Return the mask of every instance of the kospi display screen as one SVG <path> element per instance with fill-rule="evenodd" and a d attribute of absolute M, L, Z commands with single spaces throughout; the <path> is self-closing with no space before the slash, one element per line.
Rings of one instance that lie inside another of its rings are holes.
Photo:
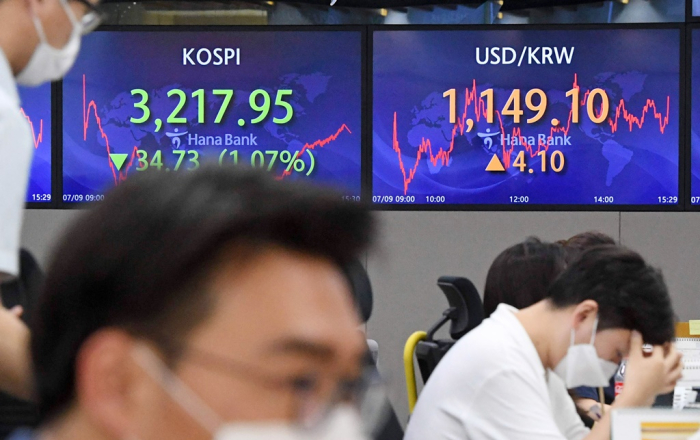
<path fill-rule="evenodd" d="M 26 118 L 30 128 L 33 140 L 34 153 L 31 169 L 26 201 L 34 203 L 46 203 L 51 202 L 52 192 L 52 178 L 51 171 L 52 167 L 51 110 L 51 84 L 46 84 L 35 88 L 23 87 L 19 88 L 22 115 Z"/>
<path fill-rule="evenodd" d="M 359 200 L 361 189 L 362 32 L 353 30 L 195 31 L 161 32 L 141 29 L 137 31 L 101 31 L 86 37 L 79 58 L 63 84 L 63 201 L 68 202 L 100 201 L 106 192 L 138 172 L 188 172 L 209 161 L 226 167 L 241 164 L 267 169 L 279 179 L 304 179 L 337 188 L 347 200 Z"/>
<path fill-rule="evenodd" d="M 633 28 L 548 30 L 512 29 L 498 30 L 382 30 L 373 32 L 373 203 L 397 205 L 505 205 L 580 206 L 593 205 L 679 205 L 680 33 L 678 28 L 654 29 Z"/>

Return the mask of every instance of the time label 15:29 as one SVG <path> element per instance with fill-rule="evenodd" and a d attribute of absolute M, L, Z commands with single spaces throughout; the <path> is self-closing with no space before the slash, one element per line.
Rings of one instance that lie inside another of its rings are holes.
<path fill-rule="evenodd" d="M 177 97 L 178 103 L 166 120 L 168 124 L 188 124 L 187 118 L 180 116 L 190 98 L 196 100 L 197 106 L 197 123 L 205 124 L 207 117 L 207 97 L 204 89 L 193 91 L 189 97 L 185 91 L 178 89 L 172 89 L 167 94 L 168 98 Z M 266 121 L 272 110 L 272 98 L 269 92 L 263 89 L 257 89 L 251 93 L 248 101 L 249 107 L 259 114 L 254 118 L 249 121 L 253 125 Z M 280 89 L 276 94 L 274 105 L 284 110 L 284 116 L 280 118 L 273 117 L 272 122 L 279 125 L 289 124 L 294 115 L 294 108 L 288 100 L 294 92 L 288 89 Z M 152 117 L 149 105 L 150 95 L 145 89 L 133 89 L 130 94 L 141 99 L 134 103 L 134 108 L 141 112 L 141 117 L 131 117 L 130 122 L 136 124 L 147 123 Z M 231 104 L 234 100 L 234 90 L 226 89 L 214 89 L 210 94 L 222 100 L 221 106 L 218 111 L 214 120 L 214 124 L 219 124 L 223 122 Z M 157 118 L 155 131 L 159 131 L 163 122 Z M 244 126 L 246 121 L 240 118 L 239 125 Z"/>

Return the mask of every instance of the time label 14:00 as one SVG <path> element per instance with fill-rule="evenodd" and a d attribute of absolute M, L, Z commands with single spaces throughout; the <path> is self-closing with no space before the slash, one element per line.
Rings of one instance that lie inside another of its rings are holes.
<path fill-rule="evenodd" d="M 596 124 L 602 123 L 608 118 L 610 110 L 610 102 L 606 91 L 599 88 L 586 92 L 582 102 L 580 88 L 575 87 L 566 93 L 566 97 L 571 98 L 571 123 L 579 123 L 580 117 L 580 107 L 585 103 L 589 119 Z M 539 121 L 544 117 L 548 104 L 548 99 L 546 94 L 543 90 L 535 88 L 525 93 L 525 105 L 528 109 L 536 114 L 526 120 L 526 124 L 533 124 Z M 502 110 L 497 114 L 505 116 L 513 116 L 513 123 L 520 123 L 524 113 L 522 109 L 522 93 L 520 89 L 514 89 Z M 482 115 L 486 118 L 486 122 L 490 124 L 494 123 L 495 113 L 495 98 L 493 89 L 486 89 L 480 95 L 481 101 L 478 107 L 483 113 L 477 114 L 477 118 Z M 457 120 L 457 92 L 454 88 L 444 92 L 442 96 L 449 99 L 450 123 L 455 124 Z M 596 108 L 596 102 L 600 102 L 598 112 Z M 557 125 L 559 121 L 553 120 L 553 125 Z"/>
<path fill-rule="evenodd" d="M 166 94 L 170 98 L 177 97 L 178 103 L 166 120 L 168 124 L 188 124 L 187 118 L 180 116 L 190 98 L 196 100 L 197 106 L 197 123 L 205 124 L 207 120 L 207 96 L 203 88 L 192 92 L 189 97 L 185 91 L 178 89 L 172 89 Z M 257 89 L 250 94 L 249 105 L 252 110 L 259 114 L 254 118 L 249 121 L 253 125 L 266 121 L 272 110 L 272 98 L 269 92 L 263 89 Z M 277 90 L 274 106 L 284 110 L 284 117 L 279 118 L 275 117 L 271 120 L 276 124 L 281 125 L 289 123 L 294 115 L 294 109 L 289 101 L 294 91 L 287 89 Z M 136 124 L 145 124 L 151 119 L 151 111 L 149 107 L 149 93 L 142 89 L 135 89 L 130 92 L 132 96 L 139 97 L 140 101 L 134 103 L 134 108 L 142 112 L 140 117 L 131 117 L 130 122 Z M 218 111 L 214 120 L 214 124 L 219 124 L 223 122 L 234 97 L 234 90 L 226 89 L 215 89 L 210 93 L 215 97 L 222 100 L 221 106 Z M 162 119 L 156 118 L 156 133 L 162 128 Z M 240 118 L 237 125 L 244 126 L 246 121 Z"/>

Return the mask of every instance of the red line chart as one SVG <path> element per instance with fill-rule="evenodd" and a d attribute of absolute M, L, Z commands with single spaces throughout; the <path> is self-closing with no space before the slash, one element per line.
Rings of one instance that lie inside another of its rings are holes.
<path fill-rule="evenodd" d="M 464 135 L 470 113 L 478 121 L 487 117 L 487 104 L 485 99 L 481 98 L 476 80 L 472 80 L 472 87 L 465 89 L 464 109 L 452 128 L 451 140 L 447 149 L 441 147 L 435 152 L 430 139 L 422 138 L 417 150 L 415 163 L 409 164 L 408 171 L 402 159 L 402 152 L 398 138 L 397 117 L 397 112 L 394 112 L 392 149 L 397 153 L 399 166 L 403 177 L 404 195 L 408 194 L 408 187 L 413 180 L 424 155 L 435 166 L 439 165 L 448 166 L 450 161 L 451 155 L 454 151 L 456 137 Z M 627 126 L 630 132 L 636 128 L 641 129 L 645 124 L 648 115 L 658 121 L 659 130 L 663 135 L 669 123 L 670 105 L 670 96 L 666 98 L 665 115 L 654 100 L 648 98 L 639 116 L 628 111 L 626 101 L 621 98 L 614 111 L 607 121 L 612 133 L 616 133 L 620 128 L 620 122 Z M 523 136 L 521 127 L 513 127 L 510 134 L 511 139 L 517 139 L 519 145 L 509 145 L 505 142 L 506 130 L 501 112 L 496 109 L 495 113 L 500 127 L 503 164 L 507 170 L 511 165 L 511 158 L 516 146 L 521 147 L 533 158 L 541 151 L 548 151 L 550 142 L 556 134 L 568 135 L 572 125 L 573 110 L 570 110 L 566 124 L 550 128 L 550 132 L 546 141 L 539 140 L 535 143 L 528 143 L 527 137 Z M 590 93 L 587 89 L 581 100 L 581 106 L 586 105 Z M 573 88 L 579 90 L 578 75 L 574 73 Z"/>
<path fill-rule="evenodd" d="M 31 130 L 35 150 L 40 146 L 43 141 L 43 119 L 39 119 L 39 131 L 37 134 L 34 124 L 32 120 L 25 112 L 23 108 L 20 108 L 20 111 L 23 117 L 27 120 Z"/>
<path fill-rule="evenodd" d="M 291 163 L 293 163 L 299 158 L 303 157 L 303 154 L 308 150 L 314 150 L 317 148 L 323 148 L 328 144 L 338 139 L 339 136 L 346 130 L 349 134 L 353 134 L 349 128 L 346 124 L 343 124 L 337 131 L 336 133 L 324 139 L 320 139 L 315 141 L 311 143 L 306 143 L 295 155 L 292 159 Z M 279 178 L 280 180 L 292 174 L 292 169 L 286 169 Z"/>
<path fill-rule="evenodd" d="M 107 134 L 103 131 L 102 122 L 97 110 L 97 105 L 94 100 L 90 100 L 86 107 L 87 98 L 86 91 L 86 76 L 83 74 L 83 127 L 84 141 L 87 141 L 87 133 L 90 126 L 91 114 L 93 115 L 101 138 L 104 139 L 106 148 L 106 159 L 111 170 L 113 177 L 115 186 L 126 180 L 128 172 L 137 156 L 138 147 L 134 145 L 130 158 L 128 162 L 121 171 L 116 169 L 109 156 L 113 153 Z"/>

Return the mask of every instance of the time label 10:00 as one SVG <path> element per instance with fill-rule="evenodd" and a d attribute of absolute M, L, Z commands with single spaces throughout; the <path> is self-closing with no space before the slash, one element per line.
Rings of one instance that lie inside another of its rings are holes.
<path fill-rule="evenodd" d="M 586 103 L 588 117 L 593 123 L 598 124 L 602 123 L 608 118 L 610 110 L 610 102 L 606 91 L 599 88 L 586 92 L 582 102 L 580 88 L 576 87 L 566 92 L 566 97 L 571 98 L 571 123 L 579 123 L 580 117 L 580 107 Z M 487 89 L 480 94 L 481 102 L 485 102 L 483 106 L 483 115 L 489 124 L 494 123 L 495 114 L 506 116 L 513 116 L 513 123 L 520 123 L 524 113 L 522 109 L 522 94 L 521 89 L 514 89 L 502 110 L 498 113 L 495 109 L 494 89 Z M 528 109 L 536 114 L 526 120 L 526 124 L 533 124 L 539 121 L 544 117 L 548 104 L 548 99 L 546 94 L 542 89 L 534 88 L 525 93 L 525 104 Z M 457 120 L 457 92 L 454 88 L 444 92 L 442 97 L 449 98 L 450 123 L 455 124 Z M 596 104 L 600 102 L 598 111 L 596 111 Z M 476 106 L 481 110 L 483 105 Z"/>
<path fill-rule="evenodd" d="M 418 203 L 420 199 L 415 196 L 406 196 L 402 195 L 394 196 L 388 196 L 375 195 L 373 198 L 373 203 L 395 203 L 399 204 L 404 203 Z M 425 200 L 424 203 L 445 203 L 447 197 L 443 196 L 425 196 Z"/>
<path fill-rule="evenodd" d="M 250 94 L 249 105 L 252 110 L 260 114 L 249 122 L 254 125 L 265 121 L 272 111 L 272 99 L 269 92 L 263 89 L 257 89 Z M 292 96 L 293 91 L 288 89 L 277 90 L 274 106 L 282 108 L 285 112 L 282 118 L 273 117 L 274 124 L 282 125 L 289 123 L 294 115 L 294 107 L 286 100 Z M 189 98 L 185 91 L 178 89 L 172 89 L 167 94 L 168 98 L 176 97 L 180 100 L 166 120 L 168 124 L 188 124 L 187 118 L 180 116 L 186 105 Z M 142 89 L 135 89 L 131 91 L 131 95 L 140 97 L 140 101 L 133 103 L 134 107 L 142 112 L 141 117 L 131 117 L 130 122 L 136 124 L 147 123 L 151 117 L 151 111 L 149 107 L 149 93 Z M 210 94 L 223 100 L 214 120 L 214 124 L 221 124 L 234 98 L 234 90 L 226 89 L 215 89 Z M 197 123 L 205 124 L 207 117 L 207 98 L 204 89 L 198 89 L 191 94 L 191 98 L 196 100 L 198 112 Z M 163 121 L 156 119 L 156 132 L 160 130 Z M 246 122 L 241 118 L 238 125 L 243 126 Z"/>

